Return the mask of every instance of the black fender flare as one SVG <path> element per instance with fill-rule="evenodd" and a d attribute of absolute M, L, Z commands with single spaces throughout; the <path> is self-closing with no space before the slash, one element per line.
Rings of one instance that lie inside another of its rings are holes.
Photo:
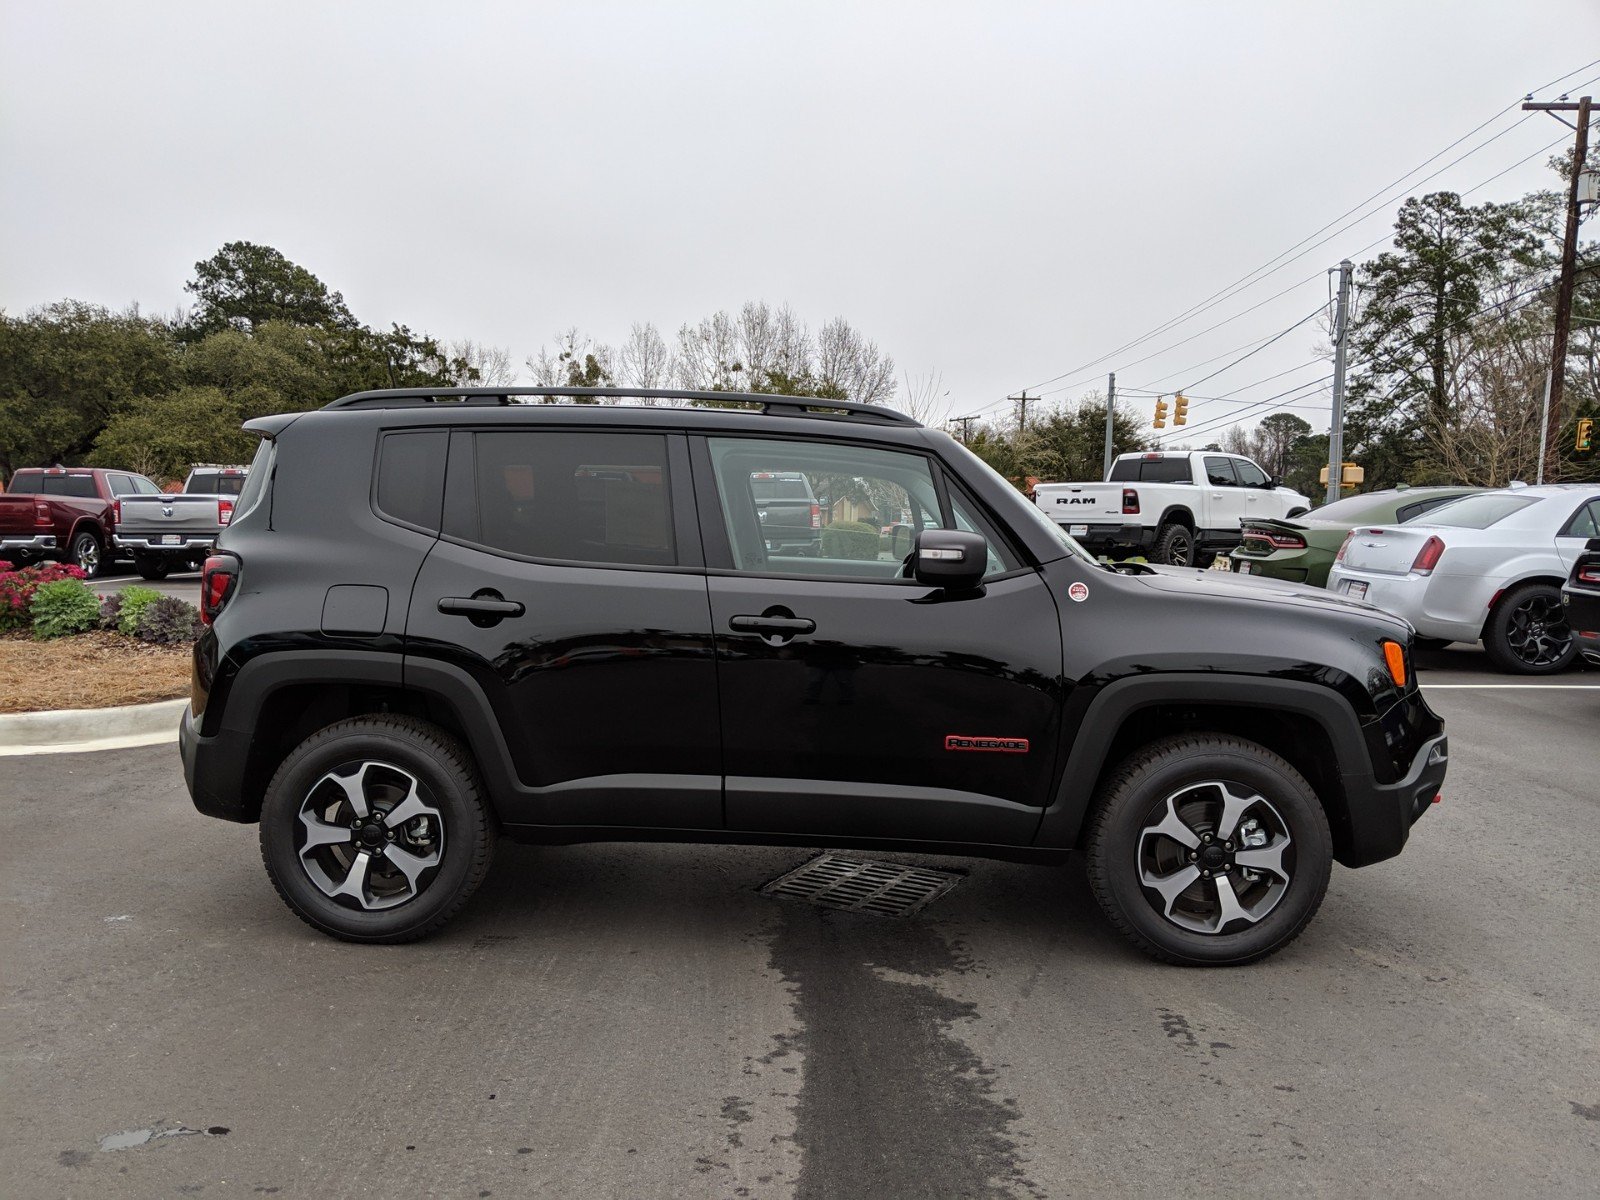
<path fill-rule="evenodd" d="M 1339 842 L 1341 825 L 1350 830 L 1367 815 L 1357 811 L 1352 799 L 1370 792 L 1375 782 L 1365 738 L 1357 714 L 1339 694 L 1319 684 L 1265 677 L 1175 673 L 1162 675 L 1127 677 L 1110 683 L 1091 701 L 1077 729 L 1052 804 L 1045 809 L 1034 844 L 1042 848 L 1079 848 L 1089 808 L 1116 735 L 1127 718 L 1141 709 L 1180 702 L 1292 713 L 1310 718 L 1325 732 L 1335 752 L 1341 794 L 1320 796 Z"/>
<path fill-rule="evenodd" d="M 1197 523 L 1191 510 L 1184 505 L 1178 504 L 1169 505 L 1162 513 L 1154 528 L 1153 536 L 1158 538 L 1161 529 L 1167 525 L 1176 523 L 1185 526 L 1193 533 L 1198 533 Z"/>

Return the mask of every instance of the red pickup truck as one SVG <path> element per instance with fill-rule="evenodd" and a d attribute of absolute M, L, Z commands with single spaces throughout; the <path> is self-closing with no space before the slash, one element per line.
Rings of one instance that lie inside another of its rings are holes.
<path fill-rule="evenodd" d="M 92 578 L 109 565 L 113 555 L 113 536 L 121 497 L 146 494 L 159 495 L 161 490 L 150 480 L 132 472 L 92 468 L 23 468 L 14 474 L 0 500 L 0 559 L 20 563 L 47 557 L 72 562 Z"/>

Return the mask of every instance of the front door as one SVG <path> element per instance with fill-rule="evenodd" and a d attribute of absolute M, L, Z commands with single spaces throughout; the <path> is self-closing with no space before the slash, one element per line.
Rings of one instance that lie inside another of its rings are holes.
<path fill-rule="evenodd" d="M 429 672 L 466 672 L 487 699 L 513 762 L 514 786 L 499 808 L 509 822 L 533 825 L 721 829 L 721 782 L 711 630 L 683 437 L 656 433 L 524 427 L 451 432 L 441 533 L 415 581 L 407 628 L 407 684 L 422 687 Z"/>
<path fill-rule="evenodd" d="M 1029 843 L 1050 797 L 1060 721 L 1061 634 L 1057 607 L 1040 577 L 990 527 L 970 501 L 948 489 L 934 460 L 917 452 L 801 440 L 710 437 L 694 445 L 721 701 L 726 825 L 731 830 L 1012 845 Z M 930 527 L 976 529 L 990 540 L 989 572 L 984 587 L 961 595 L 928 588 L 904 577 L 905 532 Z M 804 475 L 823 515 L 816 547 L 798 552 L 764 537 L 753 481 L 774 473 Z"/>

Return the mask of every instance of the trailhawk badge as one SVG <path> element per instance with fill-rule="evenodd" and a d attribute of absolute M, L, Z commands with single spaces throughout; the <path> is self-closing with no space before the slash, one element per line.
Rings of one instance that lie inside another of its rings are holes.
<path fill-rule="evenodd" d="M 1083 602 L 1088 598 L 1089 592 L 1088 586 L 1082 582 L 1073 582 L 1068 589 L 1068 595 L 1071 600 L 1075 602 Z"/>
<path fill-rule="evenodd" d="M 945 751 L 968 751 L 1014 753 L 1029 753 L 1029 739 L 1023 738 L 991 737 L 950 734 L 945 737 L 944 746 Z"/>

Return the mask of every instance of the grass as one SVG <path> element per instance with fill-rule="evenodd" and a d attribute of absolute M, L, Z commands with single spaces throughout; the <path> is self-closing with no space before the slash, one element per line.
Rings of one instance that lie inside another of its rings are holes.
<path fill-rule="evenodd" d="M 155 646 L 109 632 L 93 632 L 41 642 L 24 633 L 0 636 L 0 713 L 108 707 L 180 698 L 190 694 L 191 648 Z"/>

